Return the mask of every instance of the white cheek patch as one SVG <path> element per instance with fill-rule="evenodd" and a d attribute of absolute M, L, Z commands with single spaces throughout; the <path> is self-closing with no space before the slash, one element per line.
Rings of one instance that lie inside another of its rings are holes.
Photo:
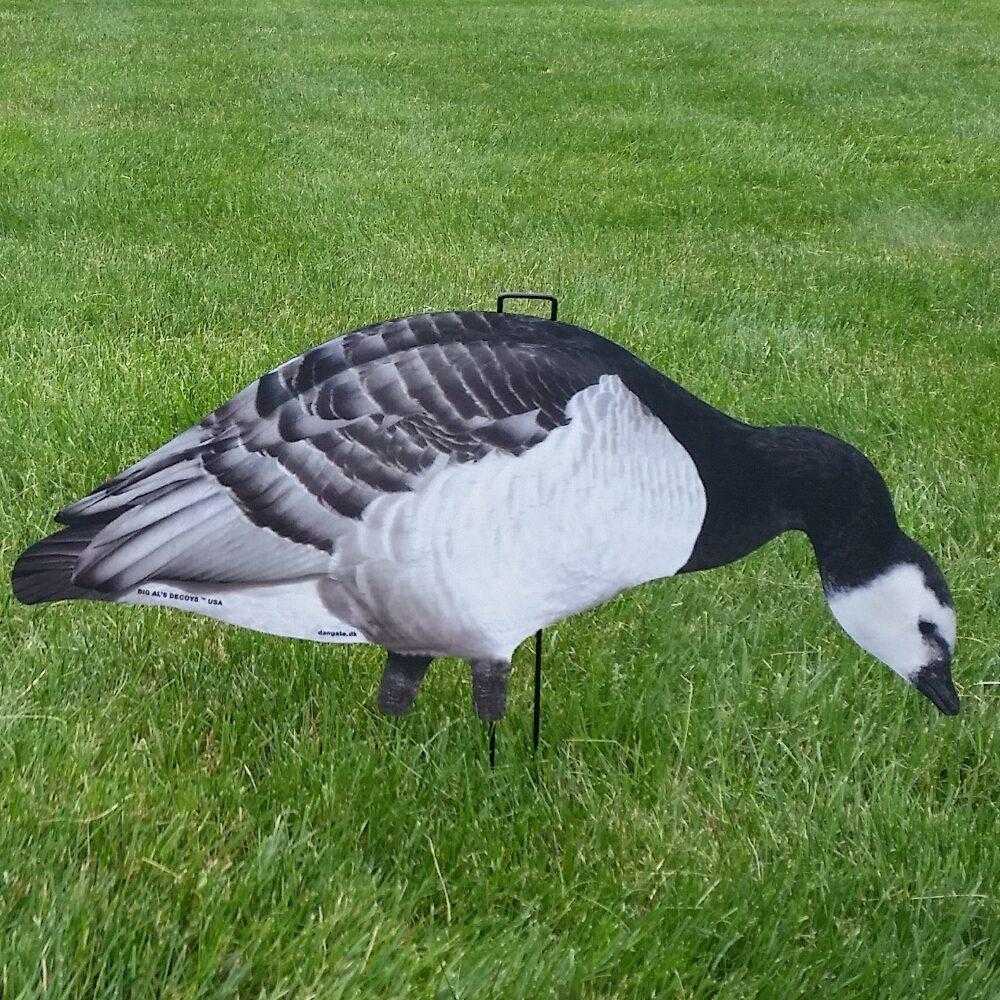
<path fill-rule="evenodd" d="M 845 631 L 865 650 L 886 664 L 902 677 L 910 679 L 938 653 L 937 648 L 920 633 L 918 622 L 922 619 L 935 623 L 951 650 L 955 643 L 955 615 L 952 609 L 941 605 L 934 593 L 926 584 L 921 570 L 913 564 L 900 564 L 865 585 L 828 594 L 828 603 L 835 618 Z"/>
<path fill-rule="evenodd" d="M 957 621 L 955 612 L 953 608 L 937 604 L 937 616 L 934 620 L 938 626 L 938 630 L 948 645 L 950 651 L 954 653 L 957 641 Z"/>

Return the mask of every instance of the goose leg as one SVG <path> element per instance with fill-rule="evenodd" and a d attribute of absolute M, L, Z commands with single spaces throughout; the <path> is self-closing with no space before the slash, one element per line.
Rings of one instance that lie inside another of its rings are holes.
<path fill-rule="evenodd" d="M 432 657 L 408 656 L 388 651 L 388 659 L 382 676 L 378 700 L 378 706 L 383 713 L 392 716 L 401 716 L 411 708 L 422 681 L 432 661 Z"/>
<path fill-rule="evenodd" d="M 502 718 L 505 713 L 506 706 L 507 684 L 512 665 L 506 661 L 477 660 L 471 663 L 473 696 L 474 705 L 477 713 L 484 722 L 494 722 Z"/>

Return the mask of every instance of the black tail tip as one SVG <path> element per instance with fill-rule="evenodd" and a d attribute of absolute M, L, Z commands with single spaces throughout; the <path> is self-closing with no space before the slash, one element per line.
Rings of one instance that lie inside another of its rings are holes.
<path fill-rule="evenodd" d="M 68 528 L 44 539 L 25 550 L 15 562 L 11 575 L 11 585 L 15 597 L 21 604 L 30 605 L 63 600 L 80 599 L 107 599 L 107 595 L 103 595 L 75 586 L 73 576 L 80 555 L 92 539 L 92 534 L 78 529 Z"/>

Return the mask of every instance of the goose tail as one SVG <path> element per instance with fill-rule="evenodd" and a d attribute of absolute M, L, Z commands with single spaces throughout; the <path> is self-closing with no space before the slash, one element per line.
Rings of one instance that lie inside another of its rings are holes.
<path fill-rule="evenodd" d="M 73 578 L 79 558 L 102 525 L 96 525 L 66 528 L 32 545 L 20 555 L 13 568 L 11 578 L 14 595 L 22 604 L 35 604 L 73 599 L 110 600 L 114 595 L 74 585 Z"/>

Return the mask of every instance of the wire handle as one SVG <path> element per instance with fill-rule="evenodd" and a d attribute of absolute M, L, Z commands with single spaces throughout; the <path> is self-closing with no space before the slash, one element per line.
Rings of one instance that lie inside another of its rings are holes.
<path fill-rule="evenodd" d="M 547 302 L 550 307 L 549 321 L 557 320 L 558 306 L 558 301 L 556 297 L 547 293 L 525 292 L 506 292 L 499 295 L 497 299 L 497 313 L 505 312 L 504 305 L 509 300 L 526 300 Z"/>

